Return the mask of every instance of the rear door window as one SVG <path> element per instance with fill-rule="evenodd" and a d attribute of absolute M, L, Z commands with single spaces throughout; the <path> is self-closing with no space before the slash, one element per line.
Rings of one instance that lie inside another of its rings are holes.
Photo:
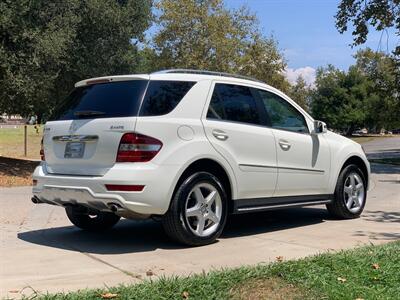
<path fill-rule="evenodd" d="M 150 81 L 140 112 L 140 116 L 155 116 L 164 115 L 170 113 L 179 103 L 182 99 L 193 86 L 196 82 L 186 81 Z"/>
<path fill-rule="evenodd" d="M 214 119 L 231 121 L 245 123 L 260 125 L 260 117 L 256 101 L 249 87 L 237 85 L 216 83 L 207 115 L 207 119 Z"/>
<path fill-rule="evenodd" d="M 137 115 L 141 100 L 145 91 L 148 80 L 132 80 L 125 81 L 105 83 L 89 85 L 75 88 L 72 92 L 55 112 L 51 119 L 56 120 L 69 120 L 89 118 L 103 118 L 124 117 L 135 116 Z"/>

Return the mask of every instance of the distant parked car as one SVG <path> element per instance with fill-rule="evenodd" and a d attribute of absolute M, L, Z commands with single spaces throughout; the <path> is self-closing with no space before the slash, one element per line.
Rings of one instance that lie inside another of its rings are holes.
<path fill-rule="evenodd" d="M 177 241 L 190 245 L 203 245 L 211 243 L 221 235 L 228 214 L 263 211 L 289 207 L 326 204 L 329 213 L 338 218 L 347 219 L 359 217 L 365 207 L 370 171 L 370 166 L 361 146 L 356 142 L 328 131 L 325 123 L 315 120 L 297 104 L 278 90 L 259 81 L 234 75 L 192 70 L 171 70 L 145 75 L 112 76 L 85 80 L 77 83 L 75 89 L 44 128 L 43 147 L 41 151 L 42 161 L 34 173 L 33 202 L 63 206 L 71 222 L 84 230 L 104 230 L 116 224 L 120 218 L 155 218 L 161 220 L 167 234 Z"/>
<path fill-rule="evenodd" d="M 400 134 L 400 129 L 394 129 L 396 130 L 392 130 L 392 134 Z"/>
<path fill-rule="evenodd" d="M 361 129 L 359 129 L 353 132 L 353 135 L 359 135 L 368 134 L 368 130 L 365 128 Z"/>

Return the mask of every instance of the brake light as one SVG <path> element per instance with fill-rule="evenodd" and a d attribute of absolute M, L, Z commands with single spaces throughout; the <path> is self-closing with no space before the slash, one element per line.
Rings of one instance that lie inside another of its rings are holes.
<path fill-rule="evenodd" d="M 134 133 L 125 133 L 122 137 L 119 145 L 117 157 L 115 162 L 145 162 L 149 161 L 155 157 L 160 150 L 162 146 L 162 142 L 154 138 L 140 134 Z"/>
<path fill-rule="evenodd" d="M 45 157 L 43 143 L 43 138 L 41 139 L 41 143 L 40 156 L 42 161 L 45 161 Z"/>
<path fill-rule="evenodd" d="M 91 85 L 96 84 L 106 83 L 110 82 L 110 79 L 98 79 L 96 80 L 90 80 L 86 82 L 87 85 Z"/>

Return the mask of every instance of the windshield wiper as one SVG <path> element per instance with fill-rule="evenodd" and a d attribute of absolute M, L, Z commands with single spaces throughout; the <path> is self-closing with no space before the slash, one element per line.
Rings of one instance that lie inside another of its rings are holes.
<path fill-rule="evenodd" d="M 91 111 L 87 110 L 89 111 L 78 111 L 74 112 L 74 115 L 78 117 L 93 116 L 104 115 L 105 113 L 106 112 L 98 111 Z"/>

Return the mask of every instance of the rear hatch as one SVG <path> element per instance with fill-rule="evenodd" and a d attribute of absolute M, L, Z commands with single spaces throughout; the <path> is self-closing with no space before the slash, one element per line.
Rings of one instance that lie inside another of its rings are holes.
<path fill-rule="evenodd" d="M 115 77 L 82 82 L 77 84 L 77 86 L 55 112 L 50 121 L 46 123 L 44 133 L 43 146 L 48 173 L 72 175 L 91 175 L 100 176 L 105 174 L 115 163 L 121 136 L 126 132 L 134 132 L 138 111 L 148 83 L 149 76 L 136 76 L 134 77 Z"/>

